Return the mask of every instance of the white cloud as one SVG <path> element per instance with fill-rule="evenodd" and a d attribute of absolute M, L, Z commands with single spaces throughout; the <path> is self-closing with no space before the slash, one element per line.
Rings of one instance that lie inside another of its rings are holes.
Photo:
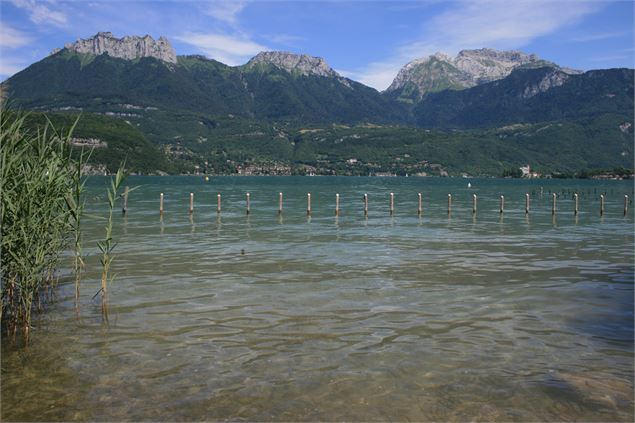
<path fill-rule="evenodd" d="M 203 8 L 203 13 L 220 21 L 234 25 L 237 23 L 237 17 L 247 5 L 247 1 L 229 0 L 223 1 L 213 1 L 204 3 Z"/>
<path fill-rule="evenodd" d="M 8 78 L 18 72 L 26 68 L 29 64 L 23 60 L 18 58 L 8 57 L 4 55 L 0 55 L 0 82 Z"/>
<path fill-rule="evenodd" d="M 376 62 L 368 64 L 364 70 L 360 71 L 352 71 L 338 70 L 339 73 L 346 77 L 362 83 L 362 84 L 381 90 L 387 88 L 391 83 L 405 62 L 387 61 L 389 62 Z"/>
<path fill-rule="evenodd" d="M 68 20 L 66 15 L 62 12 L 57 10 L 53 10 L 41 3 L 34 0 L 12 0 L 12 3 L 17 7 L 24 9 L 29 12 L 29 17 L 31 21 L 37 24 L 51 24 L 55 26 L 62 27 L 66 26 Z M 49 4 L 53 4 L 56 2 L 49 2 Z"/>
<path fill-rule="evenodd" d="M 577 22 L 584 17 L 598 10 L 601 4 L 597 2 L 582 1 L 522 0 L 515 1 L 495 0 L 464 0 L 450 3 L 448 10 L 423 23 L 423 32 L 419 38 L 398 47 L 392 57 L 380 62 L 371 63 L 364 69 L 346 73 L 358 76 L 360 81 L 381 90 L 387 88 L 399 69 L 408 62 L 440 51 L 453 55 L 464 49 L 470 49 L 486 47 L 501 49 L 518 49 L 540 37 Z"/>
<path fill-rule="evenodd" d="M 499 48 L 518 48 L 541 36 L 546 35 L 560 28 L 578 21 L 583 17 L 597 10 L 599 4 L 583 1 L 575 2 L 544 0 L 519 0 L 514 2 L 497 0 L 477 1 L 470 0 L 458 3 L 459 7 L 445 12 L 434 18 L 425 34 L 425 39 L 403 48 L 405 52 L 417 53 L 419 48 L 437 49 L 445 46 L 449 53 L 453 54 L 464 48 L 494 47 Z"/>
<path fill-rule="evenodd" d="M 305 37 L 287 34 L 273 34 L 269 35 L 260 35 L 265 39 L 271 42 L 276 44 L 287 45 L 293 45 L 299 42 L 307 40 Z"/>
<path fill-rule="evenodd" d="M 618 38 L 626 36 L 632 36 L 632 31 L 612 31 L 614 32 L 609 32 L 590 34 L 583 35 L 570 39 L 575 42 L 588 42 L 597 41 L 614 38 Z"/>
<path fill-rule="evenodd" d="M 244 0 L 218 0 L 214 1 L 203 2 L 199 7 L 202 13 L 215 19 L 223 29 L 217 29 L 213 32 L 189 31 L 172 38 L 176 40 L 193 46 L 206 56 L 232 66 L 243 64 L 249 59 L 261 51 L 269 50 L 269 48 L 252 40 L 247 32 L 242 30 L 238 17 L 250 1 Z"/>
<path fill-rule="evenodd" d="M 22 51 L 20 50 L 14 50 L 27 45 L 28 45 L 33 41 L 32 37 L 27 34 L 13 28 L 7 25 L 3 22 L 0 26 L 0 80 L 4 80 L 28 66 L 28 62 L 21 58 L 13 57 L 14 51 Z"/>
<path fill-rule="evenodd" d="M 211 58 L 232 66 L 245 63 L 251 57 L 262 51 L 269 50 L 266 46 L 259 44 L 248 39 L 247 38 L 222 34 L 204 33 L 186 33 L 174 38 L 184 43 L 189 44 L 199 49 L 202 53 Z"/>
<path fill-rule="evenodd" d="M 32 42 L 32 38 L 26 34 L 22 32 L 10 27 L 4 23 L 0 27 L 0 48 L 16 48 L 21 47 L 28 44 Z"/>

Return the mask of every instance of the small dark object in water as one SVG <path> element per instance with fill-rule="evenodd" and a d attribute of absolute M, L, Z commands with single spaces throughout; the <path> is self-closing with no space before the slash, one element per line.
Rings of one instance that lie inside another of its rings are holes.
<path fill-rule="evenodd" d="M 241 249 L 241 255 L 245 255 L 245 250 L 243 249 Z"/>

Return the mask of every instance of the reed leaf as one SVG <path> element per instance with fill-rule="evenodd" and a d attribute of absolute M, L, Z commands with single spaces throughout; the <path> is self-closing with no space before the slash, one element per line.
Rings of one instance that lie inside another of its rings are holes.
<path fill-rule="evenodd" d="M 70 240 L 74 240 L 77 258 L 81 258 L 81 234 L 80 225 L 83 208 L 81 197 L 84 181 L 81 176 L 81 168 L 87 158 L 83 153 L 77 159 L 72 156 L 70 144 L 71 131 L 65 134 L 58 133 L 49 122 L 35 131 L 24 129 L 25 114 L 0 109 L 0 265 L 1 284 L 0 301 L 2 308 L 2 333 L 15 336 L 19 327 L 26 343 L 28 342 L 32 309 L 35 303 L 39 303 L 42 293 L 49 290 L 55 282 L 55 273 L 59 265 L 62 252 L 69 247 Z"/>

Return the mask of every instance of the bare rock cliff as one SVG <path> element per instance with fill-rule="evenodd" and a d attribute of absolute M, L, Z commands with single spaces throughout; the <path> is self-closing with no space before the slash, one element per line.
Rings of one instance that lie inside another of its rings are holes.
<path fill-rule="evenodd" d="M 443 53 L 439 53 L 423 58 L 413 60 L 402 68 L 392 83 L 386 91 L 396 93 L 397 98 L 404 101 L 415 102 L 422 98 L 425 94 L 446 89 L 463 89 L 505 78 L 515 69 L 519 67 L 552 67 L 563 71 L 568 74 L 578 73 L 578 71 L 561 68 L 555 64 L 541 59 L 533 54 L 528 54 L 518 51 L 502 51 L 486 48 L 460 51 L 456 57 L 451 57 Z M 552 85 L 556 85 L 562 81 L 554 80 Z M 555 79 L 567 77 L 560 75 Z"/>
<path fill-rule="evenodd" d="M 339 74 L 332 69 L 323 58 L 302 54 L 300 55 L 286 52 L 272 51 L 259 53 L 248 62 L 246 66 L 252 66 L 260 63 L 269 64 L 289 72 L 297 72 L 303 75 L 313 75 L 322 76 L 339 77 Z"/>
<path fill-rule="evenodd" d="M 125 36 L 122 38 L 115 38 L 111 32 L 99 32 L 93 37 L 86 39 L 79 39 L 75 42 L 66 44 L 64 48 L 81 53 L 87 53 L 96 55 L 107 54 L 114 57 L 130 60 L 145 57 L 152 57 L 170 63 L 177 63 L 176 54 L 171 44 L 165 37 L 160 37 L 157 41 L 148 35 L 142 37 L 138 36 Z"/>
<path fill-rule="evenodd" d="M 521 95 L 522 98 L 530 98 L 541 93 L 545 92 L 554 87 L 557 87 L 562 85 L 568 80 L 570 76 L 565 72 L 554 69 L 543 77 L 538 83 L 532 84 L 527 86 Z"/>

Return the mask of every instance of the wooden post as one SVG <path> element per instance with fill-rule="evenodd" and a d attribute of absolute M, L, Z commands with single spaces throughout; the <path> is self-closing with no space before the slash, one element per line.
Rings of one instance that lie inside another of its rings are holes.
<path fill-rule="evenodd" d="M 452 199 L 452 195 L 450 194 L 448 194 L 448 208 L 447 210 L 449 215 L 451 213 Z"/>
<path fill-rule="evenodd" d="M 368 214 L 368 195 L 366 192 L 364 195 L 364 215 L 367 216 Z"/>
<path fill-rule="evenodd" d="M 552 196 L 552 211 L 551 209 L 552 215 L 554 215 L 556 214 L 556 200 L 557 196 L 556 193 L 553 193 Z"/>
<path fill-rule="evenodd" d="M 189 213 L 191 214 L 193 213 L 194 203 L 194 194 L 192 193 L 190 193 L 189 209 Z"/>
<path fill-rule="evenodd" d="M 624 215 L 625 217 L 628 213 L 629 199 L 628 195 L 624 195 Z"/>
<path fill-rule="evenodd" d="M 339 216 L 340 212 L 339 207 L 340 197 L 339 193 L 336 193 L 336 202 L 335 215 L 338 216 Z"/>
<path fill-rule="evenodd" d="M 417 212 L 418 210 L 418 215 L 421 215 L 423 210 L 422 207 L 422 194 L 420 193 L 418 193 L 418 207 Z"/>
<path fill-rule="evenodd" d="M 579 210 L 579 197 L 578 193 L 574 193 L 574 215 L 576 215 L 577 217 Z"/>
<path fill-rule="evenodd" d="M 128 199 L 129 187 L 125 185 L 123 200 L 122 214 L 126 214 L 128 206 Z"/>
<path fill-rule="evenodd" d="M 394 213 L 394 193 L 391 192 L 390 195 L 390 215 L 392 216 Z"/>
<path fill-rule="evenodd" d="M 310 216 L 312 212 L 311 205 L 311 193 L 307 193 L 307 215 Z"/>
<path fill-rule="evenodd" d="M 250 193 L 246 193 L 246 213 L 247 215 L 250 214 Z"/>
<path fill-rule="evenodd" d="M 160 193 L 160 202 L 159 209 L 160 215 L 163 215 L 164 211 L 164 194 L 162 193 Z"/>
<path fill-rule="evenodd" d="M 501 214 L 504 213 L 504 197 L 502 194 L 500 197 L 500 212 Z"/>
<path fill-rule="evenodd" d="M 477 210 L 477 195 L 475 194 L 473 194 L 473 208 L 472 213 L 475 214 L 476 214 Z"/>
<path fill-rule="evenodd" d="M 605 198 L 603 194 L 601 194 L 600 197 L 600 215 L 602 216 L 604 213 Z"/>
<path fill-rule="evenodd" d="M 217 213 L 220 213 L 221 211 L 221 195 L 219 192 L 217 195 Z"/>
<path fill-rule="evenodd" d="M 282 213 L 283 195 L 281 191 L 279 194 L 279 205 L 278 214 L 282 214 Z"/>
<path fill-rule="evenodd" d="M 525 213 L 528 214 L 529 212 L 530 198 L 529 193 L 526 193 L 525 198 L 526 199 L 525 206 Z"/>

